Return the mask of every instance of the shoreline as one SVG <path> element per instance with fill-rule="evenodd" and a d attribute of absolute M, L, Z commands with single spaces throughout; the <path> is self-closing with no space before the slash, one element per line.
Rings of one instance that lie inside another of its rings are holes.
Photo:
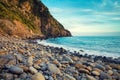
<path fill-rule="evenodd" d="M 91 80 L 101 80 L 105 79 L 112 80 L 119 80 L 120 78 L 120 58 L 105 57 L 93 55 L 89 55 L 85 54 L 83 55 L 77 52 L 70 52 L 67 50 L 66 50 L 63 48 L 54 47 L 50 46 L 46 46 L 39 44 L 38 44 L 33 40 L 21 40 L 21 39 L 0 37 L 0 64 L 0 79 L 7 80 L 19 79 L 28 80 L 65 80 L 63 79 L 70 80 L 80 80 L 84 79 Z M 39 79 L 35 79 L 38 77 L 39 77 Z M 13 68 L 14 66 L 14 70 Z"/>
<path fill-rule="evenodd" d="M 42 40 L 37 39 L 32 41 L 34 43 L 35 42 L 37 44 L 45 45 L 46 46 L 50 46 L 54 47 L 63 48 L 66 50 L 74 53 L 74 52 L 78 52 L 83 55 L 85 54 L 90 55 L 99 56 L 106 57 L 119 58 L 120 58 L 120 57 L 117 52 L 116 54 L 115 52 L 115 56 L 114 53 L 110 52 L 103 52 L 105 51 L 101 52 L 103 51 L 99 52 L 101 51 L 90 50 L 86 49 L 82 49 L 71 47 L 66 46 L 61 44 L 61 45 L 53 43 L 47 42 L 46 39 Z M 101 53 L 102 53 L 102 54 L 101 55 Z"/>

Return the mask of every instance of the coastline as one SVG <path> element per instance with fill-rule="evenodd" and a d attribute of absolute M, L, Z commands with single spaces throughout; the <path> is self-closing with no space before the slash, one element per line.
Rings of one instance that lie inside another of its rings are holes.
<path fill-rule="evenodd" d="M 111 80 L 119 80 L 120 78 L 120 58 L 115 58 L 103 56 L 88 55 L 86 54 L 83 55 L 77 52 L 71 52 L 62 48 L 55 47 L 42 45 L 37 43 L 35 40 L 25 40 L 14 38 L 0 37 L 0 79 L 7 80 L 19 79 L 28 80 L 81 80 L 85 79 L 90 80 L 102 80 L 106 79 Z M 39 77 L 39 79 L 36 79 L 36 77 Z M 37 75 L 35 75 L 39 73 L 41 74 Z M 14 66 L 14 70 L 13 68 Z"/>

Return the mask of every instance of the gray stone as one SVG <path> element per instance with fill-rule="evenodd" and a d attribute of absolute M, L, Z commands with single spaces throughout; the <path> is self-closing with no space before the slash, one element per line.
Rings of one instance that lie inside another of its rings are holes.
<path fill-rule="evenodd" d="M 112 80 L 111 76 L 110 76 L 106 73 L 105 72 L 101 72 L 100 75 L 100 80 L 102 80 L 107 79 Z"/>
<path fill-rule="evenodd" d="M 52 76 L 49 76 L 48 80 L 54 80 Z"/>
<path fill-rule="evenodd" d="M 64 55 L 63 57 L 63 61 L 67 61 L 71 63 L 73 63 L 73 60 L 68 56 Z"/>
<path fill-rule="evenodd" d="M 23 69 L 16 66 L 12 66 L 8 69 L 11 73 L 18 74 L 22 74 L 23 73 Z"/>
<path fill-rule="evenodd" d="M 95 65 L 95 68 L 97 68 L 104 71 L 105 69 L 105 67 L 99 64 Z"/>

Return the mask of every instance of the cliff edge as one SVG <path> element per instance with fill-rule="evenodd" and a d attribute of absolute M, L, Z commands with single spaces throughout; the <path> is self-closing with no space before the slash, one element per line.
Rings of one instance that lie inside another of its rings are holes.
<path fill-rule="evenodd" d="M 17 37 L 26 38 L 34 38 L 39 37 L 37 38 L 45 37 L 43 38 L 60 37 L 71 36 L 71 33 L 63 27 L 63 25 L 58 22 L 50 13 L 47 7 L 39 0 L 0 0 L 0 35 L 19 36 Z"/>

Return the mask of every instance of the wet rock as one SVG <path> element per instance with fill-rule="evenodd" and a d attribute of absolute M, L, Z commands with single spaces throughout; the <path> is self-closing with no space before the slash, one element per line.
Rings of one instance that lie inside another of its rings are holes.
<path fill-rule="evenodd" d="M 52 73 L 59 74 L 61 73 L 59 68 L 57 68 L 54 64 L 48 63 L 47 66 L 48 66 L 48 70 Z"/>
<path fill-rule="evenodd" d="M 22 74 L 23 73 L 23 69 L 16 66 L 12 66 L 8 69 L 11 73 L 18 74 Z"/>
<path fill-rule="evenodd" d="M 32 67 L 29 67 L 30 72 L 33 74 L 37 73 L 38 72 L 35 68 L 31 66 Z"/>
<path fill-rule="evenodd" d="M 87 80 L 96 80 L 93 76 L 87 75 L 86 74 Z"/>
<path fill-rule="evenodd" d="M 75 78 L 67 74 L 64 74 L 65 78 L 65 80 L 77 80 Z"/>
<path fill-rule="evenodd" d="M 32 76 L 32 80 L 45 80 L 45 78 L 41 73 L 37 73 Z"/>

